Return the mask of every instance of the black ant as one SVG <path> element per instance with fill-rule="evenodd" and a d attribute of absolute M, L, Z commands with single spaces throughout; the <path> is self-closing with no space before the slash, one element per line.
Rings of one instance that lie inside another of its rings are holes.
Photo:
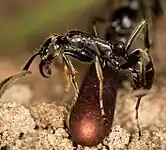
<path fill-rule="evenodd" d="M 93 31 L 92 29 L 93 33 L 91 33 L 95 36 L 97 32 L 96 23 L 106 23 L 107 25 L 104 35 L 104 39 L 107 41 L 116 42 L 121 41 L 125 43 L 127 42 L 133 30 L 141 19 L 146 19 L 144 20 L 148 21 L 148 29 L 153 28 L 154 21 L 155 21 L 158 16 L 162 14 L 161 2 L 158 0 L 149 1 L 137 0 L 129 0 L 124 4 L 123 4 L 113 11 L 108 18 L 109 19 L 105 19 L 101 17 L 94 17 L 92 21 Z"/>
<path fill-rule="evenodd" d="M 42 76 L 47 78 L 51 76 L 51 68 L 52 62 L 58 58 L 58 57 L 62 57 L 64 63 L 67 68 L 69 75 L 70 80 L 73 85 L 75 92 L 75 99 L 72 106 L 77 102 L 78 94 L 81 98 L 81 94 L 79 91 L 75 77 L 76 72 L 68 56 L 71 56 L 83 62 L 88 62 L 92 63 L 95 68 L 97 76 L 99 83 L 99 90 L 98 95 L 96 95 L 95 99 L 99 99 L 99 103 L 100 113 L 102 119 L 105 125 L 109 127 L 106 132 L 108 134 L 112 124 L 115 105 L 113 105 L 111 117 L 111 122 L 110 124 L 107 115 L 108 111 L 104 110 L 109 108 L 104 107 L 103 94 L 106 91 L 103 91 L 103 84 L 104 80 L 103 71 L 106 68 L 110 68 L 111 74 L 117 74 L 123 70 L 128 69 L 131 73 L 133 80 L 133 89 L 136 90 L 142 89 L 149 90 L 152 86 L 154 75 L 154 71 L 153 64 L 151 58 L 149 54 L 149 36 L 147 22 L 144 20 L 142 20 L 133 31 L 131 35 L 126 44 L 120 41 L 115 44 L 113 44 L 98 37 L 94 37 L 84 32 L 80 31 L 69 31 L 66 35 L 62 36 L 58 35 L 53 35 L 47 38 L 39 51 L 32 56 L 28 61 L 22 70 L 24 71 L 28 70 L 34 59 L 39 55 L 41 59 L 39 66 L 39 69 Z M 145 49 L 135 49 L 129 53 L 129 50 L 134 42 L 142 31 L 144 31 L 144 37 Z M 136 118 L 138 121 L 138 110 L 141 98 L 143 95 L 139 96 L 138 97 L 136 111 Z M 75 114 L 70 116 L 71 123 L 78 114 Z M 116 88 L 114 94 L 113 98 L 115 102 L 116 96 Z M 95 144 L 102 141 L 100 137 L 100 141 L 95 139 Z M 70 130 L 75 127 L 70 124 L 69 129 Z M 94 144 L 94 142 L 90 143 L 82 143 L 88 145 Z M 119 61 L 122 57 L 123 63 Z M 86 102 L 90 101 L 92 99 L 87 99 Z M 71 109 L 71 114 L 75 110 Z M 113 80 L 110 84 L 114 84 Z M 79 136 L 77 132 L 76 138 Z M 140 127 L 139 132 L 141 135 Z M 83 107 L 79 109 L 84 109 Z M 99 122 L 96 123 L 100 124 Z M 86 107 L 86 105 L 83 106 Z M 79 128 L 79 126 L 76 127 Z"/>
<path fill-rule="evenodd" d="M 133 32 L 126 45 L 121 41 L 113 45 L 109 42 L 107 42 L 99 38 L 90 36 L 86 33 L 79 31 L 71 31 L 64 36 L 53 36 L 47 39 L 43 45 L 41 51 L 37 54 L 34 55 L 26 65 L 23 70 L 27 70 L 29 67 L 32 61 L 36 55 L 40 55 L 42 60 L 39 66 L 41 74 L 45 77 L 48 77 L 44 73 L 45 70 L 49 74 L 51 73 L 50 69 L 50 65 L 53 60 L 60 55 L 61 55 L 68 69 L 72 83 L 73 83 L 76 95 L 76 99 L 79 92 L 77 84 L 75 80 L 75 71 L 73 65 L 67 57 L 69 55 L 81 61 L 94 63 L 95 65 L 97 76 L 100 82 L 99 87 L 100 87 L 99 96 L 101 114 L 105 120 L 105 114 L 103 104 L 103 78 L 102 69 L 106 65 L 110 66 L 116 73 L 125 69 L 129 69 L 130 72 L 133 79 L 133 89 L 136 90 L 143 88 L 144 89 L 150 89 L 152 85 L 154 76 L 154 70 L 152 61 L 149 52 L 150 45 L 149 40 L 148 26 L 145 20 L 142 20 L 138 25 Z M 128 54 L 129 49 L 140 33 L 145 28 L 145 50 L 137 49 Z M 137 98 L 138 100 L 136 106 L 136 118 L 138 121 L 138 110 L 140 102 L 142 95 Z M 123 57 L 126 62 L 121 65 L 118 61 L 119 57 Z M 51 46 L 55 47 L 51 51 Z M 139 134 L 141 134 L 140 129 L 139 130 Z"/>

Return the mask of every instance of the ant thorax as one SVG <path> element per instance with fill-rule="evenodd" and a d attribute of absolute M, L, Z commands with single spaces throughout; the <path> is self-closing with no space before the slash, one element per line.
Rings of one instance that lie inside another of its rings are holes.
<path fill-rule="evenodd" d="M 86 40 L 87 39 L 79 35 L 76 35 L 74 36 L 68 40 L 71 45 L 77 47 L 77 48 L 82 49 L 84 48 L 84 44 Z"/>

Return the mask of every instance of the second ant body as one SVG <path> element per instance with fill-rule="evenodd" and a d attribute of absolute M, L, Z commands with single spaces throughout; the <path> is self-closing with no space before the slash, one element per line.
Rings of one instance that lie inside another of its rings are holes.
<path fill-rule="evenodd" d="M 115 43 L 119 41 L 124 41 L 122 42 L 126 43 L 132 32 L 137 25 L 140 20 L 144 18 L 148 23 L 148 28 L 154 30 L 154 23 L 156 20 L 162 13 L 161 3 L 160 0 L 146 0 L 148 1 L 140 0 L 122 0 L 122 1 L 115 10 L 111 13 L 110 14 L 107 19 L 105 19 L 102 17 L 94 17 L 92 21 L 93 29 L 94 27 L 93 34 L 95 37 L 96 35 L 97 29 L 96 27 L 97 23 L 106 23 L 107 25 L 104 34 L 104 38 L 106 41 L 110 41 Z"/>

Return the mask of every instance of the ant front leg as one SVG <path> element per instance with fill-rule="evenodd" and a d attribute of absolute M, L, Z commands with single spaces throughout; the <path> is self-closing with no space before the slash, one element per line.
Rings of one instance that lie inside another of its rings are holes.
<path fill-rule="evenodd" d="M 65 55 L 66 54 L 62 54 L 62 57 L 65 64 L 67 68 L 69 75 L 70 80 L 73 85 L 74 90 L 75 92 L 75 96 L 74 100 L 72 104 L 72 106 L 75 104 L 76 100 L 78 97 L 79 90 L 77 82 L 75 81 L 75 77 L 76 71 L 73 66 L 71 62 Z"/>

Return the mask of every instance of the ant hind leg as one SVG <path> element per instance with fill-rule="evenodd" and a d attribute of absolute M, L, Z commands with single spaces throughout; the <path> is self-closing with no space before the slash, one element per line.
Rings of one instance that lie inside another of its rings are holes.
<path fill-rule="evenodd" d="M 137 100 L 136 107 L 135 108 L 136 114 L 135 118 L 137 122 L 137 125 L 139 137 L 140 140 L 141 134 L 141 130 L 139 120 L 138 111 L 140 104 L 142 96 L 139 96 Z"/>
<path fill-rule="evenodd" d="M 70 81 L 68 73 L 68 69 L 66 65 L 64 63 L 64 71 L 65 85 L 65 91 L 68 92 L 70 88 L 71 84 L 70 86 Z"/>
<path fill-rule="evenodd" d="M 107 120 L 105 114 L 103 100 L 103 78 L 104 80 L 102 70 L 99 60 L 99 59 L 96 55 L 95 65 L 97 76 L 99 80 L 99 101 L 101 113 L 102 117 L 103 115 L 104 123 L 107 124 Z"/>

